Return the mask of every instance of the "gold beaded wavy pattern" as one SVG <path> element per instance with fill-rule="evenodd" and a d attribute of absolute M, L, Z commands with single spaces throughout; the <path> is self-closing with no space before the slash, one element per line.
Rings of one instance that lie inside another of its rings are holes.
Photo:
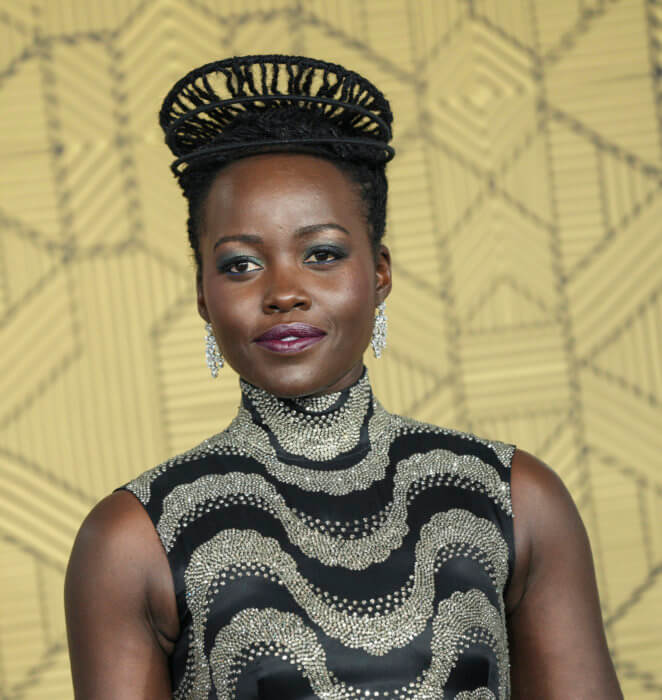
<path fill-rule="evenodd" d="M 235 53 L 310 53 L 362 72 L 390 97 L 395 116 L 387 241 L 393 254 L 395 282 L 388 304 L 388 346 L 378 363 L 366 354 L 376 395 L 393 412 L 518 444 L 544 459 L 559 472 L 576 498 L 591 536 L 609 641 L 627 699 L 656 700 L 662 693 L 662 464 L 662 248 L 658 226 L 662 212 L 662 6 L 654 0 L 361 0 L 96 0 L 0 0 L 0 137 L 4 167 L 0 175 L 0 411 L 0 697 L 65 699 L 72 697 L 61 602 L 64 569 L 75 533 L 91 504 L 120 484 L 225 427 L 237 410 L 237 378 L 226 366 L 212 383 L 204 361 L 203 323 L 195 313 L 193 274 L 186 247 L 184 203 L 173 180 L 155 114 L 173 81 L 194 66 Z"/>
<path fill-rule="evenodd" d="M 325 634 L 350 648 L 360 649 L 371 655 L 380 656 L 410 643 L 432 621 L 432 660 L 429 672 L 442 690 L 448 674 L 455 664 L 457 656 L 446 659 L 445 678 L 436 677 L 434 671 L 439 646 L 456 639 L 457 630 L 451 617 L 439 618 L 439 611 L 450 606 L 466 631 L 479 628 L 492 639 L 497 647 L 498 666 L 504 686 L 509 689 L 505 623 L 501 594 L 507 573 L 506 543 L 477 518 L 466 510 L 434 515 L 422 529 L 416 549 L 415 565 L 407 585 L 383 598 L 375 598 L 368 607 L 361 607 L 358 601 L 335 602 L 324 596 L 300 575 L 292 558 L 281 549 L 277 541 L 250 530 L 224 530 L 194 551 L 185 574 L 188 606 L 192 617 L 192 638 L 188 653 L 196 662 L 190 664 L 195 676 L 182 679 L 183 687 L 196 687 L 193 697 L 204 697 L 209 689 L 209 677 L 217 672 L 222 675 L 222 665 L 233 665 L 233 654 L 219 655 L 223 662 L 218 669 L 213 648 L 208 661 L 203 649 L 208 612 L 215 598 L 224 595 L 224 585 L 239 578 L 255 576 L 269 579 L 278 585 L 282 585 L 306 614 Z M 456 540 L 475 549 L 473 557 L 493 573 L 500 601 L 499 608 L 494 607 L 480 590 L 472 589 L 465 595 L 455 593 L 435 607 L 432 579 L 445 560 L 444 549 Z M 246 609 L 232 616 L 231 622 L 217 633 L 219 637 L 230 636 L 236 646 L 235 653 L 261 640 L 250 622 L 241 630 L 240 621 L 246 622 Z M 460 521 L 455 533 L 449 534 L 448 522 L 454 518 Z M 220 697 L 227 697 L 221 692 L 222 685 L 215 684 Z M 475 599 L 481 601 L 478 609 L 470 602 Z"/>

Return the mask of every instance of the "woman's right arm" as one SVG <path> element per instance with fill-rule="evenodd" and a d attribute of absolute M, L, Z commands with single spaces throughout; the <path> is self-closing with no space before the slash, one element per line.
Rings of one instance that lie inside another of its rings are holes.
<path fill-rule="evenodd" d="M 98 503 L 83 523 L 74 544 L 65 579 L 65 605 L 69 648 L 75 695 L 78 700 L 126 700 L 172 698 L 167 661 L 179 632 L 174 589 L 168 561 L 151 520 L 133 494 L 119 490 Z"/>

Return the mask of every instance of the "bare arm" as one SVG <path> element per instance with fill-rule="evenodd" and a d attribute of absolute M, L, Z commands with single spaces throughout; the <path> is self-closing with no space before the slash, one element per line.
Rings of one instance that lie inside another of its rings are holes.
<path fill-rule="evenodd" d="M 511 675 L 514 700 L 531 698 L 587 700 L 623 700 L 607 646 L 602 620 L 590 546 L 584 527 L 573 501 L 559 478 L 547 467 L 533 456 L 518 450 L 513 460 L 512 485 L 516 556 L 516 566 L 507 599 L 511 655 Z"/>
<path fill-rule="evenodd" d="M 178 632 L 176 604 L 168 562 L 151 521 L 134 496 L 126 492 L 117 492 L 103 500 L 94 508 L 81 527 L 73 548 L 65 580 L 65 602 L 70 658 L 76 698 L 80 700 L 122 700 L 171 698 L 167 659 Z"/>

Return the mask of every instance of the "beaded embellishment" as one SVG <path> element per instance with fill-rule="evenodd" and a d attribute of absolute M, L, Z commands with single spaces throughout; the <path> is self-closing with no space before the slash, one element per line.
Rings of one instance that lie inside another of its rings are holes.
<path fill-rule="evenodd" d="M 399 687 L 379 691 L 380 698 L 442 698 L 449 677 L 471 645 L 488 648 L 498 667 L 498 687 L 480 687 L 454 695 L 463 700 L 491 700 L 510 696 L 504 593 L 513 555 L 500 524 L 512 518 L 508 471 L 514 448 L 388 413 L 374 398 L 366 373 L 356 384 L 342 392 L 317 397 L 283 400 L 242 381 L 243 403 L 230 427 L 193 449 L 145 473 L 127 485 L 153 515 L 154 524 L 169 558 L 187 552 L 185 566 L 179 565 L 187 621 L 180 641 L 183 670 L 174 690 L 174 698 L 236 698 L 243 671 L 269 658 L 291 665 L 318 698 L 364 698 L 368 692 L 334 672 L 323 638 L 366 656 L 365 664 L 391 653 L 403 653 L 425 634 L 429 635 L 430 662 Z M 351 585 L 342 596 L 301 569 L 302 559 L 338 573 L 339 581 L 351 582 L 350 576 L 373 577 L 374 567 L 387 566 L 407 546 L 408 569 L 399 568 L 398 581 L 363 600 L 351 594 Z M 412 531 L 411 521 L 432 491 L 454 493 L 458 505 L 479 496 L 491 517 L 485 517 L 463 506 L 430 512 Z M 482 584 L 438 598 L 435 581 L 447 571 L 470 571 Z M 239 607 L 219 626 L 216 618 L 228 595 L 236 601 L 243 591 L 264 590 L 264 605 Z M 328 508 L 360 493 L 370 496 L 352 517 L 331 514 Z M 208 518 L 219 525 L 194 546 L 186 539 Z M 246 527 L 222 526 L 226 513 L 243 513 Z M 270 607 L 270 591 L 279 591 L 280 607 Z M 166 478 L 174 483 L 165 491 L 154 486 Z M 250 526 L 254 520 L 262 525 L 271 536 Z M 377 507 L 372 507 L 374 493 L 381 493 Z M 254 467 L 242 472 L 238 460 Z"/>

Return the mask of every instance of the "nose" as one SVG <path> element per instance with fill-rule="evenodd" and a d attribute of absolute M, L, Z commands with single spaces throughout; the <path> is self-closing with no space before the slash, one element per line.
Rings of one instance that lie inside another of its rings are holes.
<path fill-rule="evenodd" d="M 268 314 L 275 313 L 285 313 L 295 309 L 305 310 L 310 308 L 311 301 L 310 296 L 302 284 L 301 271 L 288 267 L 272 266 L 269 274 L 264 276 L 266 284 L 263 300 L 263 311 Z"/>

